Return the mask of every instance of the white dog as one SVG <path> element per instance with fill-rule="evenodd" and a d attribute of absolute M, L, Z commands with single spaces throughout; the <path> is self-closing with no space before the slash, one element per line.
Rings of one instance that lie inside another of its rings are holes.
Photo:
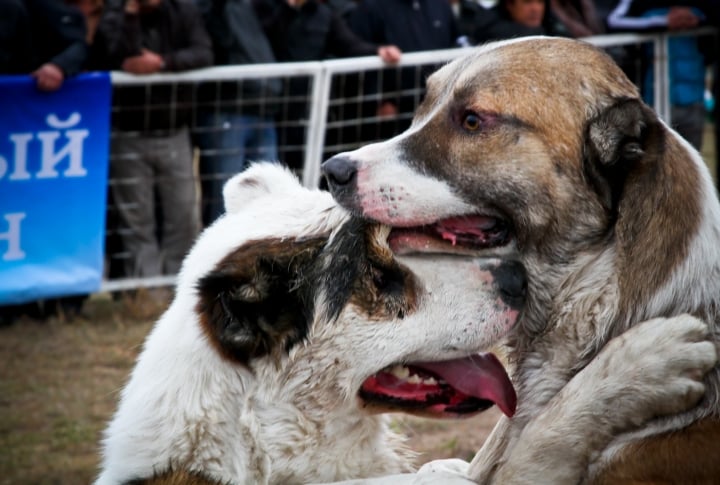
<path fill-rule="evenodd" d="M 227 213 L 203 232 L 183 264 L 174 301 L 150 334 L 105 435 L 100 485 L 133 483 L 278 484 L 330 481 L 392 474 L 413 470 L 413 454 L 402 445 L 402 439 L 389 430 L 384 411 L 400 411 L 435 417 L 468 416 L 496 403 L 508 416 L 515 412 L 515 392 L 500 363 L 490 354 L 477 354 L 495 344 L 514 324 L 525 302 L 525 278 L 522 266 L 510 261 L 433 257 L 396 260 L 386 243 L 388 228 L 353 219 L 324 192 L 304 189 L 289 171 L 274 165 L 257 164 L 227 183 L 225 191 Z M 548 433 L 562 433 L 573 439 L 572 453 L 583 457 L 597 449 L 588 436 L 610 434 L 661 413 L 677 411 L 695 402 L 704 391 L 699 376 L 714 362 L 703 341 L 705 326 L 689 316 L 670 327 L 665 321 L 651 322 L 635 341 L 619 340 L 580 373 L 577 386 L 591 382 L 599 391 L 591 398 L 570 383 L 567 395 L 551 404 L 528 432 L 524 454 L 542 451 Z M 659 391 L 639 400 L 645 407 L 616 413 L 597 422 L 589 418 L 607 411 L 616 395 L 624 358 L 640 366 L 633 381 L 622 384 L 641 394 L 650 386 L 658 386 Z M 536 456 L 537 466 L 562 467 L 565 459 L 553 463 Z M 660 351 L 667 359 L 661 362 L 647 355 Z M 658 339 L 658 328 L 667 334 Z"/>

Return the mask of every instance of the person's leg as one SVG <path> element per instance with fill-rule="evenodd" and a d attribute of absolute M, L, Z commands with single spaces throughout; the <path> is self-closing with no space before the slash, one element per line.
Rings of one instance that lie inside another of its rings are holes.
<path fill-rule="evenodd" d="M 162 214 L 161 249 L 164 256 L 163 269 L 164 274 L 176 274 L 179 270 L 182 262 L 200 229 L 199 208 L 196 191 L 196 181 L 193 168 L 193 155 L 188 130 L 184 128 L 160 141 L 162 149 L 153 154 L 158 168 L 157 189 L 160 200 Z"/>
<path fill-rule="evenodd" d="M 246 164 L 256 161 L 262 161 L 279 162 L 277 132 L 276 132 L 274 120 L 270 118 L 254 116 L 248 116 L 245 121 L 248 135 L 246 152 L 247 156 Z"/>
<path fill-rule="evenodd" d="M 203 224 L 208 225 L 224 212 L 222 190 L 225 182 L 233 175 L 243 170 L 246 166 L 245 155 L 246 133 L 242 116 L 234 113 L 213 112 L 203 115 L 201 125 L 202 132 L 197 137 L 198 145 L 201 151 L 200 162 L 201 187 L 202 191 L 202 208 Z"/>
<path fill-rule="evenodd" d="M 154 172 L 148 155 L 152 150 L 152 139 L 144 137 L 129 137 L 119 132 L 119 138 L 112 140 L 112 155 L 110 167 L 112 198 L 117 207 L 118 225 L 118 232 L 122 247 L 129 255 L 124 262 L 124 276 L 130 277 L 151 276 L 161 274 L 161 262 L 156 233 L 154 194 L 153 190 Z"/>

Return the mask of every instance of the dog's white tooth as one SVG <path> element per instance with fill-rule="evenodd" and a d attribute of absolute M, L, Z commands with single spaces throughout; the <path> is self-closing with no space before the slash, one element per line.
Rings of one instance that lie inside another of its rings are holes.
<path fill-rule="evenodd" d="M 414 374 L 408 378 L 407 381 L 408 383 L 413 384 L 418 384 L 422 383 L 422 379 L 416 374 Z"/>
<path fill-rule="evenodd" d="M 433 386 L 438 384 L 438 382 L 432 377 L 431 377 L 423 380 L 423 384 L 429 385 Z"/>
<path fill-rule="evenodd" d="M 409 377 L 410 373 L 409 369 L 407 367 L 400 365 L 394 365 L 391 370 L 391 374 L 400 379 L 406 379 Z"/>

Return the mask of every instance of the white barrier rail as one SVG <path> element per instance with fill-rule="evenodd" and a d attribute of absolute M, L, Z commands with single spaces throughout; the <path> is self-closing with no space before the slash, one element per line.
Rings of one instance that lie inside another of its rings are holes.
<path fill-rule="evenodd" d="M 380 71 L 387 67 L 377 56 L 311 62 L 262 64 L 214 67 L 179 73 L 167 73 L 138 76 L 120 72 L 112 72 L 112 84 L 117 87 L 148 86 L 155 84 L 175 84 L 247 80 L 254 79 L 303 77 L 310 80 L 311 90 L 307 120 L 303 120 L 305 131 L 302 177 L 304 185 L 315 188 L 320 182 L 320 168 L 326 148 L 326 134 L 328 127 L 328 119 L 334 81 L 341 75 L 361 74 L 368 71 Z M 652 44 L 654 52 L 655 93 L 654 108 L 666 122 L 670 122 L 670 113 L 667 46 L 668 39 L 674 35 L 687 35 L 688 31 L 679 34 L 669 33 L 637 34 L 616 34 L 588 37 L 583 40 L 602 48 Z M 473 47 L 404 54 L 397 68 L 418 67 L 443 64 L 467 53 Z M 102 285 L 101 291 L 115 291 L 145 286 L 173 285 L 175 276 L 137 279 L 107 280 Z M 691 31 L 694 36 L 715 34 L 714 28 L 704 28 Z"/>

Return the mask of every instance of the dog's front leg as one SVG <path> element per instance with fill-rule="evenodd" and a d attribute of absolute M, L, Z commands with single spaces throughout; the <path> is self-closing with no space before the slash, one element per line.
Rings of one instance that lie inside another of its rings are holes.
<path fill-rule="evenodd" d="M 513 441 L 512 421 L 508 420 L 494 435 L 500 440 L 509 438 L 503 456 L 482 456 L 486 451 L 495 452 L 502 448 L 502 443 L 490 443 L 494 448 L 482 449 L 470 470 L 470 475 L 481 483 L 574 485 L 586 479 L 589 463 L 608 446 L 615 436 L 637 428 L 652 418 L 684 411 L 695 405 L 704 393 L 703 376 L 717 363 L 717 350 L 710 340 L 706 323 L 688 315 L 669 318 L 657 318 L 641 323 L 614 339 L 545 406 L 540 414 L 530 420 L 517 439 Z M 490 471 L 490 476 L 478 475 Z"/>
<path fill-rule="evenodd" d="M 507 417 L 503 415 L 497 423 L 479 451 L 475 456 L 470 465 L 469 476 L 474 478 L 479 484 L 484 485 L 493 483 L 493 479 L 498 469 L 502 467 L 509 444 L 513 441 L 513 434 L 519 434 L 519 432 L 514 430 L 512 421 Z"/>

